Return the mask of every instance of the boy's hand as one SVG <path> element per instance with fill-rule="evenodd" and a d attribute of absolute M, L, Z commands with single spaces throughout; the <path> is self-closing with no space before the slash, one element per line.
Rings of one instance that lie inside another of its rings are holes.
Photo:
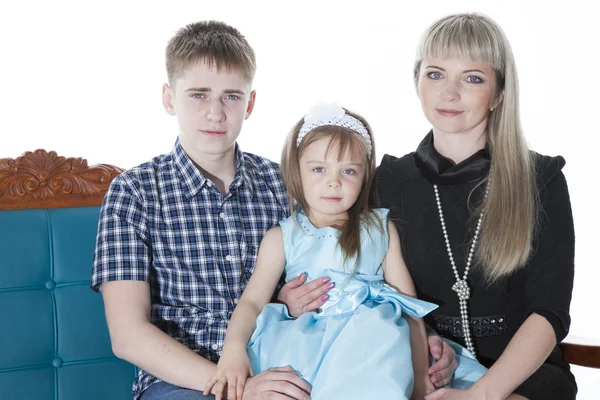
<path fill-rule="evenodd" d="M 289 314 L 296 318 L 307 312 L 315 311 L 327 301 L 328 297 L 326 293 L 334 287 L 334 283 L 330 283 L 330 277 L 323 277 L 304 284 L 307 278 L 306 274 L 302 273 L 296 278 L 286 283 L 279 292 L 277 300 L 287 306 Z"/>
<path fill-rule="evenodd" d="M 229 400 L 242 400 L 245 385 L 249 376 L 252 376 L 252 369 L 247 355 L 245 354 L 233 355 L 228 357 L 224 355 L 219 361 L 217 365 L 217 369 L 213 376 L 209 379 L 204 389 L 203 395 L 215 394 L 216 400 L 228 399 Z"/>
<path fill-rule="evenodd" d="M 259 400 L 268 398 L 274 400 L 288 400 L 292 399 L 299 400 L 309 400 L 310 396 L 311 388 L 309 384 L 295 373 L 292 367 L 287 366 L 285 367 L 271 369 L 260 373 L 253 377 L 248 378 L 244 391 L 243 400 Z"/>
<path fill-rule="evenodd" d="M 429 351 L 432 357 L 436 360 L 428 371 L 431 381 L 437 389 L 450 383 L 454 372 L 457 367 L 456 354 L 453 348 L 435 332 L 431 331 L 428 335 L 428 339 Z"/>

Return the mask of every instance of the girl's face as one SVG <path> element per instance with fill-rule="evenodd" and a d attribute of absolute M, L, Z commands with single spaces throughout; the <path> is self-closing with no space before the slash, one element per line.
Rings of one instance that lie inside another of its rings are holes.
<path fill-rule="evenodd" d="M 495 72 L 489 64 L 457 59 L 424 58 L 421 64 L 417 88 L 423 111 L 428 120 L 433 126 L 434 132 L 445 134 L 465 134 L 472 133 L 476 135 L 481 135 L 487 127 L 487 120 L 490 109 L 498 104 L 501 97 L 496 95 L 496 79 Z"/>
<path fill-rule="evenodd" d="M 308 215 L 312 223 L 317 227 L 334 225 L 347 220 L 347 212 L 355 203 L 361 191 L 366 171 L 366 161 L 359 151 L 346 151 L 338 160 L 339 150 L 335 143 L 328 149 L 330 138 L 326 137 L 313 142 L 304 149 L 299 160 L 300 174 L 305 200 L 309 208 Z"/>

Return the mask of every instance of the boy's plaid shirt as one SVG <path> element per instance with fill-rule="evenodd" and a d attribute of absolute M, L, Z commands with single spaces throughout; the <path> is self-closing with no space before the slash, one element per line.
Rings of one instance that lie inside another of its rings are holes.
<path fill-rule="evenodd" d="M 100 292 L 102 283 L 119 280 L 139 280 L 149 282 L 151 289 L 151 322 L 162 330 L 197 353 L 211 361 L 218 362 L 230 317 L 254 268 L 260 241 L 266 231 L 288 216 L 287 197 L 277 164 L 263 158 L 236 150 L 237 169 L 235 177 L 226 196 L 221 195 L 217 189 L 194 165 L 177 141 L 172 152 L 129 170 L 119 176 L 112 182 L 101 209 L 91 284 L 92 289 Z M 141 369 L 133 386 L 134 400 L 157 379 Z"/>

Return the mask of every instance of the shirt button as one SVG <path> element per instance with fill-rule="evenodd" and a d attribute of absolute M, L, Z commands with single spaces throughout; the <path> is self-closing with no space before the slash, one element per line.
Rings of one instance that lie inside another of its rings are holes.
<path fill-rule="evenodd" d="M 206 184 L 207 187 L 211 187 L 212 185 L 213 184 L 209 181 L 207 181 Z"/>
<path fill-rule="evenodd" d="M 232 260 L 232 256 L 230 255 L 228 255 L 225 257 L 227 261 L 231 261 Z"/>
<path fill-rule="evenodd" d="M 223 219 L 225 218 L 225 215 L 222 211 L 219 215 L 220 218 Z"/>
<path fill-rule="evenodd" d="M 239 300 L 238 298 L 234 298 L 233 301 L 235 304 L 238 304 Z"/>
<path fill-rule="evenodd" d="M 211 346 L 213 350 L 218 350 L 219 346 L 216 344 L 214 344 Z"/>

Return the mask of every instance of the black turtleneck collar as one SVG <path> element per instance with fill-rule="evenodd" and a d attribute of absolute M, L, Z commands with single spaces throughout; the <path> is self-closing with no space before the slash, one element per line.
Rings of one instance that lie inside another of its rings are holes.
<path fill-rule="evenodd" d="M 486 176 L 489 170 L 491 159 L 491 154 L 488 145 L 461 162 L 456 164 L 451 160 L 443 156 L 436 151 L 433 144 L 433 131 L 430 131 L 419 145 L 416 152 L 414 153 L 416 165 L 425 178 L 433 184 L 448 185 L 475 182 L 479 181 Z"/>

